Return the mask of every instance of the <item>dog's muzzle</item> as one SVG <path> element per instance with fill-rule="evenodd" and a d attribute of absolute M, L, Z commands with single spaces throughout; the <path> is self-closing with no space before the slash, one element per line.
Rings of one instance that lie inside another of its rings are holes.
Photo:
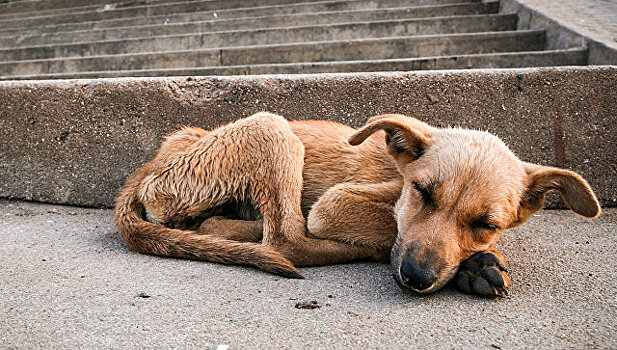
<path fill-rule="evenodd" d="M 431 273 L 409 261 L 403 261 L 401 265 L 399 273 L 400 273 L 401 281 L 403 285 L 414 290 L 414 291 L 421 292 L 428 289 L 433 286 L 434 282 L 436 281 L 436 277 L 431 274 Z"/>

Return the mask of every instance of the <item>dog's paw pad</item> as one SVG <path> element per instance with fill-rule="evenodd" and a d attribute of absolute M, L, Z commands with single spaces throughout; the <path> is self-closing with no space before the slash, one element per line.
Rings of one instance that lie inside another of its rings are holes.
<path fill-rule="evenodd" d="M 510 284 L 510 280 L 507 274 L 507 269 L 495 254 L 488 252 L 479 252 L 463 262 L 460 266 L 454 281 L 457 288 L 464 293 L 479 295 L 485 297 L 505 297 L 509 294 Z"/>

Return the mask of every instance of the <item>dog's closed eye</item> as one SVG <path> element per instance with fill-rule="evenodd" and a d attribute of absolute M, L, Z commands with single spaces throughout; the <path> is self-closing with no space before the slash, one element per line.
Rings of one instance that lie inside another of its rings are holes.
<path fill-rule="evenodd" d="M 435 200 L 431 193 L 427 187 L 425 187 L 417 182 L 413 182 L 413 185 L 415 189 L 419 192 L 422 198 L 424 206 L 425 205 L 435 205 Z"/>
<path fill-rule="evenodd" d="M 482 220 L 474 220 L 471 224 L 472 229 L 475 231 L 480 230 L 495 231 L 499 229 L 500 228 L 496 225 Z"/>

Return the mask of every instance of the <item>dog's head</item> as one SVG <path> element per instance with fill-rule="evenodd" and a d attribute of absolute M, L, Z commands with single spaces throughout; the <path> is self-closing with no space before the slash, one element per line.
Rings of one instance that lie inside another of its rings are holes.
<path fill-rule="evenodd" d="M 403 178 L 403 189 L 395 208 L 399 233 L 390 255 L 395 277 L 400 284 L 420 293 L 429 293 L 438 290 L 454 276 L 460 263 L 475 253 L 492 247 L 505 229 L 517 226 L 523 223 L 535 212 L 543 207 L 546 193 L 553 190 L 558 191 L 573 211 L 587 217 L 595 217 L 601 212 L 596 198 L 587 182 L 576 173 L 566 170 L 522 162 L 496 137 L 486 132 L 458 129 L 442 129 L 434 128 L 416 119 L 400 115 L 383 115 L 372 118 L 350 138 L 349 143 L 356 146 L 378 130 L 385 130 L 387 148 Z"/>

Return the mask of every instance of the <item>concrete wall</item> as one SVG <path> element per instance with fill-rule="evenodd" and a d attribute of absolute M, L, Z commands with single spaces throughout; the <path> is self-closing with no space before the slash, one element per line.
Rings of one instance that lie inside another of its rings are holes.
<path fill-rule="evenodd" d="M 160 142 L 161 136 L 185 124 L 208 128 L 263 110 L 275 112 L 292 119 L 324 118 L 358 126 L 375 114 L 393 112 L 412 115 L 438 126 L 455 125 L 489 130 L 501 137 L 523 160 L 565 167 L 579 171 L 589 180 L 604 205 L 616 206 L 617 202 L 617 122 L 617 67 L 588 67 L 471 71 L 442 71 L 407 73 L 309 75 L 288 76 L 198 77 L 0 82 L 0 196 L 55 203 L 101 207 L 110 206 L 116 192 L 130 173 L 150 158 Z"/>

